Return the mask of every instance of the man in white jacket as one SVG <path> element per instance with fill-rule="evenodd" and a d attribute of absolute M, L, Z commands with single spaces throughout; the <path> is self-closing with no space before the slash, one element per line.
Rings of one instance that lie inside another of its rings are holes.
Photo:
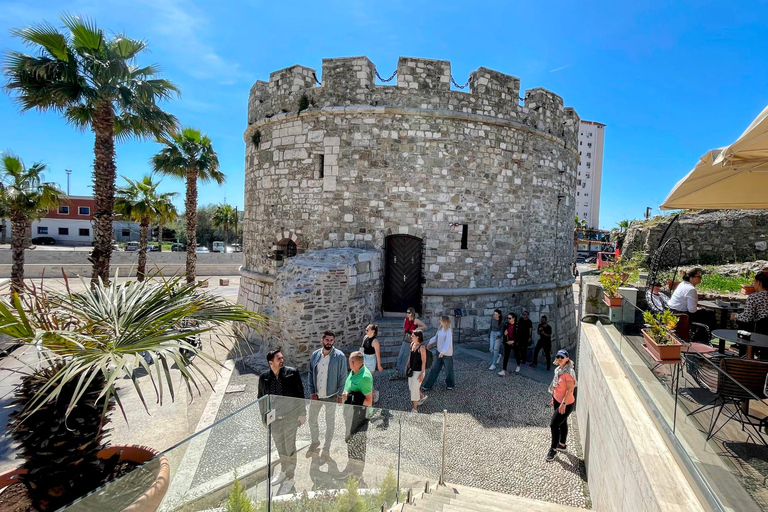
<path fill-rule="evenodd" d="M 432 368 L 427 379 L 423 385 L 424 392 L 430 390 L 434 385 L 444 365 L 446 369 L 446 386 L 448 390 L 453 390 L 455 386 L 455 382 L 453 364 L 453 343 L 452 336 L 451 321 L 448 316 L 442 316 L 440 322 L 440 328 L 432 339 L 428 343 L 427 348 L 435 344 L 437 345 L 438 355 L 437 359 Z"/>

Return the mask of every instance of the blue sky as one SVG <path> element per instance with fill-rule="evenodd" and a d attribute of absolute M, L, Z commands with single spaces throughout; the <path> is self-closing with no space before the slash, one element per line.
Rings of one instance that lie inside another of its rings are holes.
<path fill-rule="evenodd" d="M 706 150 L 733 142 L 768 102 L 768 2 L 556 2 L 348 1 L 274 2 L 259 1 L 183 2 L 179 0 L 83 0 L 75 1 L 0 2 L 0 48 L 20 49 L 19 42 L 9 35 L 9 29 L 44 20 L 58 24 L 58 14 L 65 11 L 93 17 L 102 28 L 150 41 L 150 51 L 139 63 L 159 63 L 165 76 L 179 84 L 183 96 L 165 106 L 185 124 L 200 128 L 212 137 L 228 182 L 223 186 L 208 185 L 200 189 L 200 204 L 226 202 L 242 207 L 246 107 L 249 88 L 256 79 L 268 80 L 269 72 L 298 63 L 320 70 L 322 58 L 367 54 L 384 77 L 393 73 L 400 55 L 450 60 L 455 81 L 463 84 L 472 70 L 484 66 L 520 77 L 522 90 L 542 86 L 557 93 L 584 118 L 607 124 L 600 226 L 608 229 L 621 219 L 641 217 L 647 205 L 657 208 L 676 181 L 686 174 Z M 71 194 L 90 194 L 93 136 L 69 127 L 54 113 L 19 112 L 11 98 L 0 95 L 0 147 L 17 153 L 28 163 L 41 160 L 50 165 L 46 178 L 66 185 L 65 169 L 73 169 Z M 148 160 L 159 148 L 154 142 L 127 142 L 117 147 L 118 173 L 134 178 L 149 171 Z M 164 190 L 183 191 L 183 183 L 165 180 Z"/>

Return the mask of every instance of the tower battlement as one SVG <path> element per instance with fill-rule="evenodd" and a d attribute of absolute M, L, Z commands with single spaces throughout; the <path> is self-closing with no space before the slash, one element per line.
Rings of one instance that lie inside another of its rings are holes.
<path fill-rule="evenodd" d="M 251 89 L 248 112 L 249 126 L 279 114 L 314 108 L 360 106 L 381 106 L 404 107 L 457 112 L 487 116 L 519 123 L 563 140 L 566 146 L 575 147 L 577 139 L 578 117 L 572 108 L 564 108 L 562 97 L 543 88 L 528 89 L 520 99 L 520 78 L 482 67 L 470 74 L 468 92 L 451 90 L 451 65 L 450 61 L 402 57 L 398 60 L 396 76 L 391 84 L 376 85 L 376 65 L 364 56 L 323 59 L 321 77 L 312 68 L 296 65 L 270 73 L 269 82 L 257 81 Z"/>

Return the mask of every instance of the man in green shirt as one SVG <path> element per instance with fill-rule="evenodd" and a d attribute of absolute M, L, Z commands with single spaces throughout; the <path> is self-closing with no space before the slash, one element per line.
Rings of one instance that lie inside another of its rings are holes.
<path fill-rule="evenodd" d="M 347 377 L 342 397 L 345 404 L 344 409 L 344 414 L 346 425 L 346 438 L 348 450 L 348 464 L 343 473 L 348 477 L 353 475 L 357 480 L 362 480 L 365 460 L 368 424 L 367 406 L 371 406 L 373 402 L 373 378 L 371 373 L 364 365 L 363 355 L 359 350 L 350 354 L 349 359 L 349 364 L 351 371 Z"/>

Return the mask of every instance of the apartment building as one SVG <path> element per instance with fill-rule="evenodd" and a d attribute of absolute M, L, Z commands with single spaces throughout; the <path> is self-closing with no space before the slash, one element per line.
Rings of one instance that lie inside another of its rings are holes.
<path fill-rule="evenodd" d="M 605 125 L 597 122 L 581 120 L 579 125 L 578 148 L 580 158 L 577 173 L 576 215 L 580 219 L 586 220 L 588 228 L 599 229 L 599 214 Z"/>

